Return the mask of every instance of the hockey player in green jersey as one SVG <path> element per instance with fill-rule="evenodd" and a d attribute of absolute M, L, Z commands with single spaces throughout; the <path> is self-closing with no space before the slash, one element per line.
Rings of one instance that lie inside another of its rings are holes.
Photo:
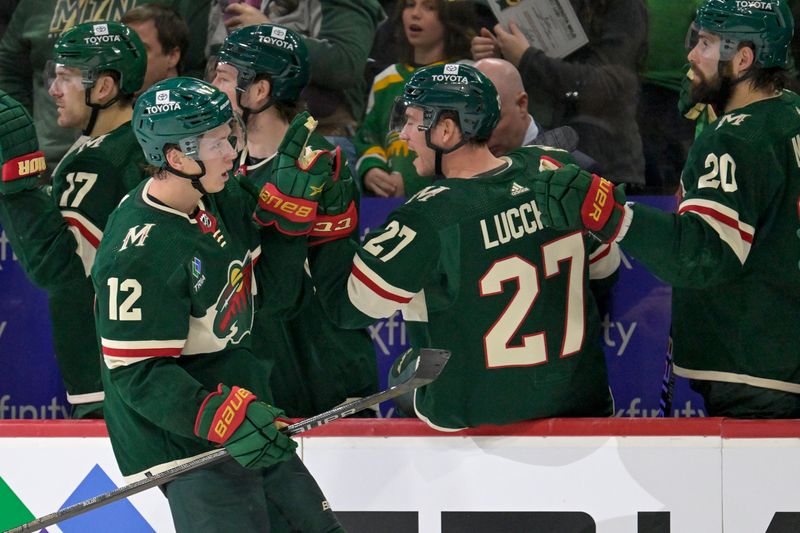
<path fill-rule="evenodd" d="M 290 239 L 269 228 L 260 231 L 253 223 L 249 200 L 230 174 L 237 152 L 244 148 L 244 131 L 226 95 L 204 81 L 179 77 L 157 83 L 138 98 L 134 111 L 134 131 L 154 174 L 126 197 L 110 219 L 92 274 L 97 296 L 97 323 L 105 365 L 106 423 L 121 473 L 133 480 L 182 464 L 222 446 L 236 459 L 182 475 L 164 486 L 177 532 L 266 531 L 271 520 L 284 519 L 286 531 L 330 532 L 342 530 L 318 487 L 294 451 L 297 445 L 279 430 L 284 412 L 257 399 L 270 398 L 267 373 L 249 347 L 255 306 L 262 305 L 272 313 L 290 315 L 300 309 L 312 286 L 303 268 L 307 248 L 304 240 Z M 276 173 L 287 172 L 300 191 L 296 198 L 283 191 L 279 175 L 277 191 L 299 204 L 309 200 L 302 192 L 308 175 L 297 171 L 295 163 L 309 133 L 302 122 L 289 131 L 277 154 Z M 288 270 L 274 268 L 272 261 L 260 258 L 263 249 L 294 266 Z M 280 516 L 270 516 L 265 501 L 269 500 Z M 276 216 L 276 223 L 295 223 Z"/>
<path fill-rule="evenodd" d="M 74 417 L 101 416 L 103 395 L 100 373 L 101 361 L 97 345 L 92 309 L 94 297 L 89 273 L 109 215 L 124 195 L 143 178 L 144 160 L 130 126 L 133 95 L 141 86 L 146 68 L 146 52 L 137 34 L 122 24 L 114 22 L 99 22 L 78 25 L 63 33 L 54 46 L 55 73 L 48 91 L 58 107 L 58 126 L 82 130 L 85 137 L 64 156 L 54 173 L 50 197 L 32 184 L 29 188 L 0 196 L 0 219 L 25 270 L 34 283 L 47 290 L 56 355 Z"/>
<path fill-rule="evenodd" d="M 613 413 L 601 340 L 601 325 L 588 280 L 613 275 L 619 262 L 618 248 L 598 243 L 580 232 L 543 229 L 533 193 L 525 184 L 525 175 L 538 173 L 541 157 L 573 161 L 567 152 L 528 146 L 497 159 L 486 144 L 499 116 L 499 101 L 493 84 L 472 66 L 447 64 L 419 69 L 407 84 L 396 115 L 404 123 L 399 134 L 417 154 L 415 165 L 419 175 L 440 175 L 448 178 L 424 189 L 391 214 L 385 225 L 368 235 L 360 248 L 342 240 L 309 258 L 315 286 L 328 313 L 340 326 L 359 327 L 402 310 L 405 321 L 412 324 L 411 344 L 416 347 L 435 346 L 452 351 L 452 357 L 437 381 L 416 391 L 413 404 L 418 415 L 434 427 L 447 431 L 489 423 L 500 424 L 551 416 L 607 416 Z M 340 256 L 344 254 L 352 260 L 342 268 Z"/>
<path fill-rule="evenodd" d="M 227 94 L 246 123 L 247 145 L 238 162 L 237 178 L 242 186 L 253 193 L 253 208 L 259 192 L 271 174 L 276 149 L 290 122 L 301 108 L 300 93 L 308 83 L 310 71 L 305 41 L 290 29 L 268 23 L 236 30 L 228 36 L 219 51 L 213 84 Z M 377 364 L 373 344 L 366 330 L 346 330 L 337 327 L 327 318 L 315 296 L 297 319 L 281 319 L 270 313 L 256 313 L 253 335 L 254 352 L 272 366 L 272 390 L 275 402 L 283 407 L 290 416 L 307 417 L 327 410 L 349 398 L 366 396 L 377 391 Z M 320 217 L 310 234 L 311 245 L 321 246 L 331 238 L 330 231 L 336 229 L 337 236 L 358 237 L 356 205 L 352 203 L 346 212 L 336 219 Z M 349 167 L 339 151 L 320 135 L 312 133 L 308 147 L 332 152 L 336 155 L 340 181 L 352 184 Z"/>
<path fill-rule="evenodd" d="M 800 274 L 794 266 L 800 253 L 800 242 L 792 237 L 796 227 L 800 194 L 800 97 L 785 89 L 788 50 L 795 24 L 786 0 L 747 1 L 707 0 L 700 8 L 687 37 L 688 56 L 694 76 L 690 91 L 694 102 L 712 104 L 720 116 L 703 130 L 691 149 L 681 177 L 682 196 L 677 214 L 666 213 L 637 203 L 625 204 L 624 193 L 603 179 L 571 167 L 544 173 L 535 187 L 543 218 L 557 228 L 587 228 L 604 241 L 615 241 L 660 278 L 673 285 L 672 326 L 675 374 L 685 377 L 703 397 L 708 415 L 754 418 L 800 418 L 800 339 L 796 322 L 800 312 Z"/>

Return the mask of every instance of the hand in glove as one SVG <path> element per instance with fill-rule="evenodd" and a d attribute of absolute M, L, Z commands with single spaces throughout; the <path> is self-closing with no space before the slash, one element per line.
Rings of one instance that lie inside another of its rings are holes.
<path fill-rule="evenodd" d="M 286 415 L 282 410 L 258 401 L 250 391 L 237 387 L 230 388 L 221 383 L 217 390 L 206 397 L 198 412 L 194 431 L 197 436 L 218 444 L 222 444 L 235 460 L 245 467 L 250 468 L 268 467 L 291 458 L 297 445 L 292 439 L 281 432 L 276 424 L 287 423 L 281 418 Z"/>

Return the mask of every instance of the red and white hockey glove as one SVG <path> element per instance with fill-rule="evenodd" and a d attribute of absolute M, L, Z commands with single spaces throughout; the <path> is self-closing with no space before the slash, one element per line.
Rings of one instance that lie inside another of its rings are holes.
<path fill-rule="evenodd" d="M 291 235 L 303 235 L 310 232 L 317 215 L 317 206 L 332 173 L 332 157 L 330 152 L 323 150 L 311 150 L 306 146 L 309 137 L 318 123 L 306 111 L 297 115 L 290 124 L 277 152 L 271 175 L 259 193 L 258 202 L 254 214 L 254 220 L 261 226 L 273 225 L 283 233 Z"/>
<path fill-rule="evenodd" d="M 534 178 L 533 187 L 537 205 L 542 215 L 542 220 L 545 225 L 553 228 L 566 230 L 577 229 L 587 230 L 602 242 L 609 242 L 614 240 L 622 227 L 626 197 L 621 186 L 616 187 L 609 181 L 595 174 L 591 174 L 572 164 L 558 168 L 560 164 L 548 158 L 542 158 L 539 174 Z"/>
<path fill-rule="evenodd" d="M 297 446 L 296 442 L 281 432 L 275 422 L 288 423 L 282 410 L 255 400 L 256 396 L 246 389 L 219 384 L 218 389 L 206 397 L 198 412 L 195 424 L 194 432 L 197 436 L 218 444 L 222 444 L 235 460 L 246 468 L 258 468 L 271 466 L 292 457 Z"/>

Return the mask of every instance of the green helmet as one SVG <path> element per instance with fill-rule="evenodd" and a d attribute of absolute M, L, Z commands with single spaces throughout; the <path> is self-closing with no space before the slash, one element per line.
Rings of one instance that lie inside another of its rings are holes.
<path fill-rule="evenodd" d="M 271 98 L 277 101 L 293 103 L 298 100 L 301 92 L 308 84 L 310 73 L 307 48 L 302 36 L 289 29 L 269 23 L 240 28 L 227 36 L 218 54 L 218 62 L 230 64 L 238 69 L 237 87 L 242 90 L 246 89 L 255 79 L 258 74 L 269 74 L 271 81 Z"/>
<path fill-rule="evenodd" d="M 693 26 L 694 31 L 701 29 L 719 36 L 721 40 L 720 59 L 727 60 L 732 58 L 741 42 L 753 42 L 755 49 L 755 61 L 763 68 L 777 67 L 785 68 L 789 58 L 789 48 L 794 28 L 794 22 L 791 10 L 787 0 L 707 0 L 698 10 Z M 686 46 L 693 45 L 692 39 L 688 39 Z"/>
<path fill-rule="evenodd" d="M 79 24 L 64 32 L 57 40 L 54 47 L 54 62 L 69 67 L 81 69 L 85 85 L 91 87 L 103 71 L 115 71 L 120 75 L 119 86 L 122 93 L 133 94 L 142 87 L 147 64 L 146 49 L 137 33 L 121 23 L 110 21 Z"/>
<path fill-rule="evenodd" d="M 134 108 L 132 122 L 133 131 L 150 164 L 163 169 L 166 165 L 165 147 L 169 145 L 177 145 L 184 154 L 197 160 L 201 136 L 205 133 L 217 127 L 235 120 L 233 109 L 227 96 L 212 85 L 198 79 L 186 77 L 175 77 L 156 83 L 137 98 Z"/>
<path fill-rule="evenodd" d="M 451 111 L 456 113 L 464 142 L 474 139 L 480 141 L 488 140 L 499 119 L 500 113 L 499 96 L 493 83 L 481 72 L 471 66 L 463 64 L 441 64 L 419 69 L 406 84 L 403 96 L 399 99 L 404 107 L 418 107 L 424 110 L 424 121 L 422 127 L 428 130 L 436 124 L 443 111 Z"/>

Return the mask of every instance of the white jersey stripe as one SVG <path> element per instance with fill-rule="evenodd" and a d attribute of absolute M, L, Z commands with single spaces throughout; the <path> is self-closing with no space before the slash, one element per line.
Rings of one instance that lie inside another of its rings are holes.
<path fill-rule="evenodd" d="M 102 345 L 111 348 L 127 350 L 142 349 L 158 349 L 181 348 L 185 345 L 185 340 L 178 339 L 172 340 L 155 340 L 133 341 L 123 341 L 101 338 Z"/>
<path fill-rule="evenodd" d="M 366 276 L 369 280 L 382 290 L 390 294 L 399 301 L 409 301 L 416 294 L 397 287 L 387 282 L 376 273 L 357 255 L 355 255 L 353 261 L 353 266 Z"/>
<path fill-rule="evenodd" d="M 111 356 L 104 354 L 104 361 L 107 367 L 111 370 L 123 366 L 129 366 L 142 361 L 148 360 L 154 357 L 119 357 Z"/>
<path fill-rule="evenodd" d="M 718 203 L 702 200 L 691 200 L 682 202 L 679 209 L 679 214 L 691 213 L 699 217 L 719 235 L 720 239 L 728 245 L 743 265 L 749 254 L 754 236 L 754 227 L 738 221 L 738 213 Z"/>
<path fill-rule="evenodd" d="M 745 374 L 740 374 L 728 372 L 704 370 L 696 370 L 684 368 L 674 364 L 674 373 L 679 376 L 691 379 L 710 381 L 719 381 L 731 383 L 738 383 L 796 394 L 800 394 L 800 384 L 758 377 Z"/>
<path fill-rule="evenodd" d="M 619 267 L 621 260 L 619 245 L 616 243 L 609 243 L 600 247 L 591 254 L 589 258 L 589 279 L 603 279 L 612 275 Z"/>
<path fill-rule="evenodd" d="M 694 198 L 685 200 L 679 205 L 679 212 L 692 207 L 704 208 L 718 214 L 717 218 L 726 223 L 739 230 L 745 239 L 752 241 L 755 231 L 754 227 L 740 220 L 738 211 L 715 201 Z"/>
<path fill-rule="evenodd" d="M 396 301 L 386 298 L 378 294 L 374 290 L 355 275 L 351 273 L 348 279 L 347 289 L 349 298 L 352 305 L 361 312 L 366 315 L 376 319 L 389 317 L 402 305 Z"/>
<path fill-rule="evenodd" d="M 104 233 L 81 214 L 77 212 L 69 210 L 64 210 L 62 215 L 68 225 L 68 228 L 74 236 L 77 244 L 76 253 L 79 257 L 83 265 L 86 276 L 89 276 L 95 259 L 97 249 Z"/>

